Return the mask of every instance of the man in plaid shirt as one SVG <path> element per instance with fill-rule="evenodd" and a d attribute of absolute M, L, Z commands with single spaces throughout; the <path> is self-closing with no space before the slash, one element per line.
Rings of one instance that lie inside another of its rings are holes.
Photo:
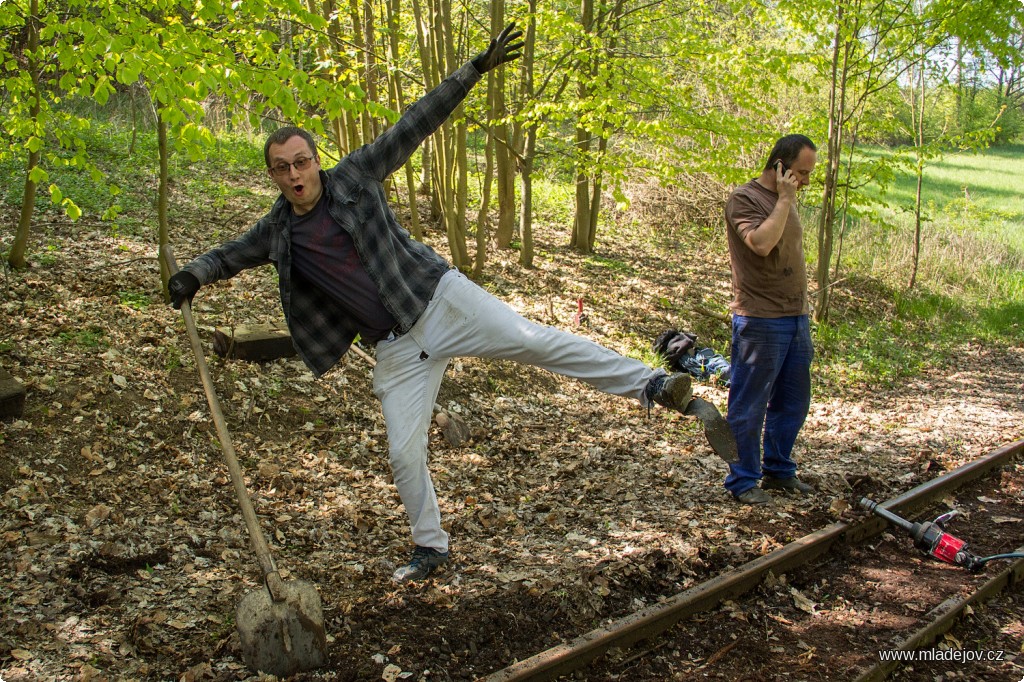
<path fill-rule="evenodd" d="M 383 182 L 445 121 L 487 71 L 519 57 L 521 33 L 511 24 L 482 52 L 409 108 L 392 128 L 324 172 L 310 133 L 290 126 L 273 132 L 264 145 L 268 174 L 282 192 L 272 209 L 245 234 L 188 262 L 168 283 L 175 309 L 191 299 L 202 285 L 232 277 L 244 269 L 272 263 L 278 271 L 281 301 L 296 351 L 317 377 L 335 365 L 356 338 L 376 345 L 373 391 L 381 401 L 386 422 L 393 479 L 409 518 L 415 547 L 411 561 L 393 573 L 395 582 L 423 579 L 448 559 L 449 536 L 441 527 L 438 503 L 427 465 L 428 428 L 443 374 L 451 358 L 465 356 L 516 360 L 584 381 L 607 393 L 637 398 L 645 407 L 654 402 L 703 419 L 711 445 L 726 459 L 735 459 L 735 442 L 714 405 L 692 398 L 690 379 L 685 373 L 671 376 L 577 336 L 530 322 L 462 275 L 426 245 L 411 238 L 388 206 Z"/>

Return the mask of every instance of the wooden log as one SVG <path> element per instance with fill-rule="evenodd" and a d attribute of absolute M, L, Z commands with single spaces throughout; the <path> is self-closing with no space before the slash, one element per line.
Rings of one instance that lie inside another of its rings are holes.
<path fill-rule="evenodd" d="M 217 327 L 213 336 L 213 348 L 218 355 L 225 358 L 252 361 L 265 361 L 297 355 L 288 330 L 283 322 L 279 323 Z"/>
<path fill-rule="evenodd" d="M 19 418 L 23 415 L 26 397 L 26 388 L 8 372 L 0 368 L 0 418 Z"/>

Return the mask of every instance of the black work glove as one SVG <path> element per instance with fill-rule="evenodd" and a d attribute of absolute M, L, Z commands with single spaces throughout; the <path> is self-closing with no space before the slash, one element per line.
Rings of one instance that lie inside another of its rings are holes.
<path fill-rule="evenodd" d="M 523 32 L 519 30 L 514 32 L 515 22 L 511 22 L 496 39 L 492 39 L 487 49 L 472 59 L 473 66 L 482 74 L 504 63 L 511 61 L 520 57 L 520 51 L 524 45 L 522 41 L 509 45 L 523 36 Z"/>
<path fill-rule="evenodd" d="M 186 300 L 191 304 L 193 298 L 200 288 L 201 284 L 197 277 L 190 272 L 182 270 L 170 277 L 168 283 L 168 290 L 170 294 L 173 308 L 180 309 L 182 305 Z"/>

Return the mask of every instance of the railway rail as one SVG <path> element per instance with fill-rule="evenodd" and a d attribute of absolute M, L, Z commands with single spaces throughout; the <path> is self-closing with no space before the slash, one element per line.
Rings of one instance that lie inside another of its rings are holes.
<path fill-rule="evenodd" d="M 898 631 L 904 636 L 895 642 L 880 630 L 874 637 L 877 647 L 892 651 L 914 651 L 936 641 L 964 614 L 995 594 L 1024 580 L 1024 559 L 992 562 L 982 574 L 974 576 L 959 568 L 923 557 L 903 530 L 893 528 L 882 518 L 872 515 L 859 520 L 835 523 L 794 541 L 781 548 L 653 605 L 481 678 L 482 682 L 518 682 L 554 679 L 574 672 L 585 679 L 644 679 L 619 672 L 593 672 L 605 660 L 616 655 L 619 663 L 643 656 L 644 652 L 628 655 L 630 648 L 642 642 L 648 646 L 671 628 L 692 623 L 699 633 L 711 629 L 709 613 L 728 603 L 735 618 L 749 621 L 749 614 L 757 612 L 757 604 L 746 609 L 732 600 L 752 600 L 767 580 L 778 586 L 779 576 L 813 569 L 841 554 L 855 553 L 845 559 L 853 564 L 879 560 L 877 546 L 887 538 L 896 556 L 883 560 L 881 572 L 905 563 L 905 579 L 926 593 L 934 593 L 934 603 L 921 614 L 912 614 Z M 936 507 L 968 485 L 987 485 L 983 479 L 1013 463 L 1024 451 L 1024 439 L 1003 447 L 881 504 L 886 510 L 907 518 Z M 857 661 L 841 673 L 831 669 L 822 679 L 839 678 L 866 682 L 884 679 L 901 664 L 895 660 L 882 661 L 873 654 L 869 663 L 840 652 L 832 656 L 833 661 Z M 707 670 L 707 665 L 728 656 L 738 642 L 734 634 L 697 662 L 688 662 L 691 668 Z M 1024 523 L 1010 524 L 1018 535 L 1016 543 L 1004 551 L 1024 551 Z M 799 660 L 828 657 L 800 640 L 805 649 Z M 928 588 L 932 581 L 960 587 L 949 594 Z M 775 606 L 761 604 L 773 620 L 789 622 Z M 795 596 L 801 592 L 792 587 L 774 591 Z M 970 499 L 994 500 L 990 495 L 974 494 Z M 771 633 L 772 621 L 764 621 L 765 633 Z M 784 651 L 782 644 L 772 646 L 769 651 Z M 982 521 L 986 512 L 978 511 L 976 521 Z M 664 641 L 648 649 L 652 651 L 666 645 Z M 813 612 L 813 603 L 803 608 Z M 761 594 L 762 602 L 771 600 Z"/>

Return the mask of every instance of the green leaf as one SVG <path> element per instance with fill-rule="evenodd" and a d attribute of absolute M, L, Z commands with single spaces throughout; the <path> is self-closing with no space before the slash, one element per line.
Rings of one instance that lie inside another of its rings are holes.
<path fill-rule="evenodd" d="M 101 105 L 105 105 L 109 98 L 109 96 L 115 92 L 115 90 L 111 83 L 109 78 L 106 74 L 102 74 L 98 78 L 92 94 L 93 98 Z"/>
<path fill-rule="evenodd" d="M 51 198 L 51 202 L 54 204 L 60 204 L 63 198 L 63 194 L 57 185 L 51 184 L 49 187 Z"/>
<path fill-rule="evenodd" d="M 126 63 L 121 63 L 118 67 L 116 77 L 119 82 L 126 85 L 130 85 L 137 82 L 141 73 L 142 67 L 141 63 L 134 63 L 130 65 Z"/>
<path fill-rule="evenodd" d="M 64 198 L 63 204 L 66 214 L 73 222 L 78 220 L 82 215 L 82 210 L 69 198 Z"/>

